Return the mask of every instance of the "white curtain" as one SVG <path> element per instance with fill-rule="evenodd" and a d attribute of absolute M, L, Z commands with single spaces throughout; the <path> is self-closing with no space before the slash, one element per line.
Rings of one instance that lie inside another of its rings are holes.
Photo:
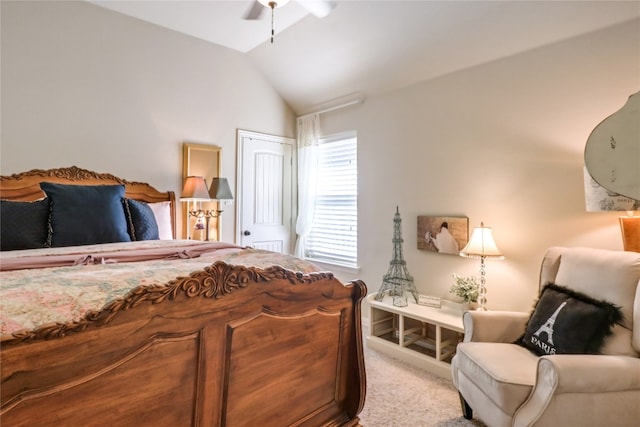
<path fill-rule="evenodd" d="M 314 212 L 317 179 L 318 157 L 319 114 L 312 114 L 300 117 L 297 119 L 298 175 L 298 216 L 296 224 L 297 241 L 295 247 L 295 257 L 304 258 L 305 254 L 305 244 L 312 227 Z"/>

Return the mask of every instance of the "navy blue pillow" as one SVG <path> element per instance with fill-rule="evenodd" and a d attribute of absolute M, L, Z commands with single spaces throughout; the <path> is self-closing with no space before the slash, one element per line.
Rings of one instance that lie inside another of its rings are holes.
<path fill-rule="evenodd" d="M 125 209 L 129 222 L 129 234 L 132 241 L 151 240 L 159 240 L 159 232 L 157 222 L 154 213 L 147 203 L 130 199 L 124 199 L 123 201 Z"/>
<path fill-rule="evenodd" d="M 69 185 L 44 182 L 39 185 L 50 200 L 51 206 L 49 220 L 49 236 L 48 241 L 51 247 L 69 246 L 131 241 L 127 228 L 127 221 L 122 203 L 125 193 L 124 185 L 94 185 L 90 186 L 76 185 Z"/>
<path fill-rule="evenodd" d="M 22 202 L 3 200 L 0 201 L 0 250 L 16 250 L 42 248 L 46 246 L 48 234 L 49 200 L 46 198 L 41 200 L 33 202 Z"/>

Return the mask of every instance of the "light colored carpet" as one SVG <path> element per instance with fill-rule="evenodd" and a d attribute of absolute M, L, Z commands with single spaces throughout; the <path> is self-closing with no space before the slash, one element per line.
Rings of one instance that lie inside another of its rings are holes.
<path fill-rule="evenodd" d="M 425 427 L 436 426 L 443 427 L 453 426 L 468 427 L 485 425 L 477 420 L 466 420 L 462 416 L 458 394 L 451 381 L 440 377 L 374 350 L 367 348 L 365 343 L 365 363 L 367 378 L 367 393 L 364 408 L 360 414 L 361 424 L 365 427 Z"/>

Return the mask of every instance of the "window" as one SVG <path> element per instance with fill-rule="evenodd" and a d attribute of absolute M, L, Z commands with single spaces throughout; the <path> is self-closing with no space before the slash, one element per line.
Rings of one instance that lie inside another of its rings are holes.
<path fill-rule="evenodd" d="M 353 134 L 320 139 L 319 148 L 318 177 L 313 222 L 306 249 L 306 257 L 319 261 L 351 267 L 357 267 L 357 138 Z"/>

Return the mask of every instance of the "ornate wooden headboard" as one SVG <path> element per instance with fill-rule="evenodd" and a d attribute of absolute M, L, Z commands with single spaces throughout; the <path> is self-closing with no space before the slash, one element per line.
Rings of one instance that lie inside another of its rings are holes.
<path fill-rule="evenodd" d="M 42 182 L 51 182 L 65 184 L 88 185 L 97 185 L 120 184 L 125 185 L 125 195 L 129 198 L 150 203 L 169 201 L 171 205 L 171 224 L 173 233 L 176 237 L 176 206 L 175 193 L 171 191 L 161 192 L 146 183 L 127 181 L 111 174 L 99 173 L 72 166 L 67 168 L 47 169 L 49 170 L 36 169 L 12 175 L 0 176 L 0 199 L 19 201 L 32 201 L 42 199 L 45 195 L 38 185 Z"/>

